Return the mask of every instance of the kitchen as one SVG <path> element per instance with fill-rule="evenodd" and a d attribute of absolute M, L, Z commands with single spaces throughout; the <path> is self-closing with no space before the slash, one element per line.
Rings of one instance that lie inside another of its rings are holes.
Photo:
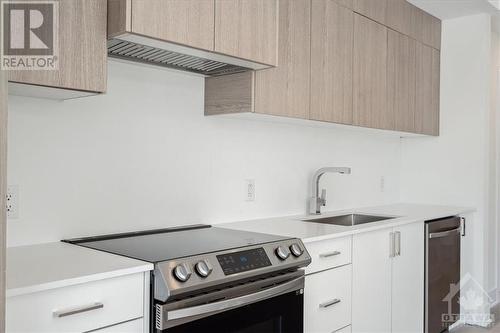
<path fill-rule="evenodd" d="M 497 239 L 496 104 L 497 38 L 494 7 L 488 2 L 438 5 L 428 1 L 413 2 L 440 19 L 440 37 L 416 44 L 421 39 L 399 21 L 390 22 L 390 8 L 408 9 L 429 20 L 425 13 L 403 1 L 352 1 L 259 1 L 261 8 L 250 21 L 243 13 L 251 12 L 250 1 L 110 1 L 74 0 L 59 4 L 61 26 L 80 21 L 70 38 L 59 31 L 60 78 L 44 71 L 9 72 L 7 186 L 17 202 L 6 223 L 6 311 L 6 331 L 104 331 L 141 332 L 151 330 L 148 295 L 151 264 L 59 242 L 63 240 L 201 224 L 297 239 L 312 259 L 305 269 L 304 326 L 292 328 L 296 331 L 424 331 L 424 221 L 451 216 L 465 217 L 465 231 L 461 229 L 461 257 L 462 277 L 468 274 L 486 290 L 489 301 L 478 313 L 493 311 L 497 296 Z M 275 63 L 278 67 L 211 76 L 142 63 L 107 53 L 116 46 L 105 40 L 120 35 L 117 21 L 137 35 L 154 37 L 140 43 L 162 40 L 173 41 L 183 55 L 211 57 L 199 50 L 223 48 L 237 31 L 239 40 L 256 39 L 263 29 L 274 31 L 276 53 L 259 54 L 260 47 L 218 50 L 216 60 L 247 66 Z M 419 49 L 441 54 L 438 71 L 430 65 L 411 74 L 424 80 L 419 101 L 429 103 L 410 110 L 416 115 L 398 124 L 394 119 L 359 116 L 361 112 L 385 112 L 383 82 L 402 98 L 391 107 L 399 112 L 415 91 L 405 85 L 405 76 L 390 81 L 390 63 L 408 66 L 407 56 L 388 58 L 384 40 L 393 46 L 419 45 Z M 351 227 L 301 221 L 314 218 L 310 213 L 315 171 L 324 167 L 349 167 L 351 174 L 325 173 L 321 178 L 319 190 L 326 189 L 325 207 L 320 205 L 321 217 L 355 213 L 398 218 Z M 115 306 L 95 297 L 89 290 L 103 291 L 107 282 L 111 291 L 123 284 L 141 285 L 111 314 L 105 311 Z M 421 265 L 399 266 L 416 273 L 415 289 L 394 276 L 396 260 L 421 260 Z M 352 288 L 352 295 L 324 309 L 327 318 L 314 319 L 317 306 L 339 298 L 332 294 L 337 284 L 343 292 Z M 380 233 L 380 262 L 367 255 L 376 247 L 367 243 L 368 230 Z M 348 250 L 329 259 L 333 263 L 318 268 L 318 256 L 338 249 L 338 245 Z M 101 301 L 104 307 L 62 317 L 53 313 L 88 306 Z M 170 21 L 183 23 L 187 30 L 168 37 Z M 372 101 L 355 102 L 355 89 L 372 93 Z M 338 29 L 339 16 L 364 29 Z M 383 295 L 386 307 L 366 300 L 376 291 Z M 329 283 L 325 275 L 352 274 L 340 283 Z M 351 77 L 346 74 L 374 59 L 379 62 Z M 218 27 L 240 23 L 252 29 L 226 29 L 218 36 Z M 414 226 L 416 234 L 407 242 L 402 226 Z M 455 324 L 491 325 L 464 315 L 465 321 Z M 406 245 L 414 243 L 416 258 L 406 259 Z M 24 320 L 26 306 L 37 308 L 31 321 Z M 313 244 L 330 240 L 334 244 L 319 252 Z M 384 282 L 375 288 L 363 282 L 370 276 Z M 365 38 L 355 53 L 356 35 Z M 392 256 L 397 244 L 401 244 L 401 256 Z M 193 262 L 190 279 L 199 278 Z M 369 263 L 386 265 L 371 272 Z M 353 47 L 325 48 L 340 43 Z M 93 13 L 91 25 L 82 18 Z M 129 309 L 131 299 L 141 300 Z M 66 291 L 71 297 L 56 297 Z M 95 41 L 83 48 L 81 42 Z M 277 23 L 265 25 L 259 19 Z M 148 24 L 140 23 L 144 14 Z"/>

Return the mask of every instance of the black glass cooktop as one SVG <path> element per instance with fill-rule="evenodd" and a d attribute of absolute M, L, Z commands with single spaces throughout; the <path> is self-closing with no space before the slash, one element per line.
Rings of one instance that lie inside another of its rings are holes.
<path fill-rule="evenodd" d="M 287 239 L 288 238 L 272 235 L 214 227 L 207 225 L 197 225 L 193 226 L 128 233 L 75 239 L 63 240 L 65 242 L 124 256 L 154 263 L 174 259 L 243 247 L 256 244 L 263 244 Z"/>

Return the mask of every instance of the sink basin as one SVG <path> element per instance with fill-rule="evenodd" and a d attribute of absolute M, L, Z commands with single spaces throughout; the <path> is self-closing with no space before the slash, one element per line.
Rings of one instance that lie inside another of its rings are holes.
<path fill-rule="evenodd" d="M 346 215 L 334 216 L 318 218 L 313 218 L 302 220 L 308 222 L 309 222 L 338 225 L 345 226 L 351 226 L 368 223 L 381 221 L 396 218 L 396 217 L 357 214 L 350 214 Z"/>

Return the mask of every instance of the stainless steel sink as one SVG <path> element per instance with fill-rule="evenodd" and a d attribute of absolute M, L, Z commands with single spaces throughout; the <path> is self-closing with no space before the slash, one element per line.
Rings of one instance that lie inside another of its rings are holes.
<path fill-rule="evenodd" d="M 385 216 L 368 215 L 358 214 L 347 214 L 349 215 L 332 216 L 328 217 L 316 218 L 305 219 L 302 221 L 309 222 L 338 225 L 345 226 L 350 226 L 368 223 L 381 221 L 395 218 L 397 217 Z"/>

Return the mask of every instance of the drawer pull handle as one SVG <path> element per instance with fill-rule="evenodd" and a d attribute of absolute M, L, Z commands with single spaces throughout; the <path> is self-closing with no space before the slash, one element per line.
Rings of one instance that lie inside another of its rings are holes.
<path fill-rule="evenodd" d="M 59 318 L 73 315 L 77 314 L 94 310 L 100 309 L 104 307 L 104 304 L 100 302 L 97 302 L 90 305 L 83 306 L 81 307 L 73 308 L 65 310 L 58 311 L 54 311 L 54 316 Z"/>
<path fill-rule="evenodd" d="M 339 251 L 334 251 L 332 252 L 324 253 L 319 255 L 320 258 L 326 258 L 339 255 L 342 253 Z"/>
<path fill-rule="evenodd" d="M 333 299 L 333 300 L 323 303 L 319 304 L 319 307 L 322 308 L 327 308 L 336 304 L 340 303 L 342 301 L 339 299 Z"/>

